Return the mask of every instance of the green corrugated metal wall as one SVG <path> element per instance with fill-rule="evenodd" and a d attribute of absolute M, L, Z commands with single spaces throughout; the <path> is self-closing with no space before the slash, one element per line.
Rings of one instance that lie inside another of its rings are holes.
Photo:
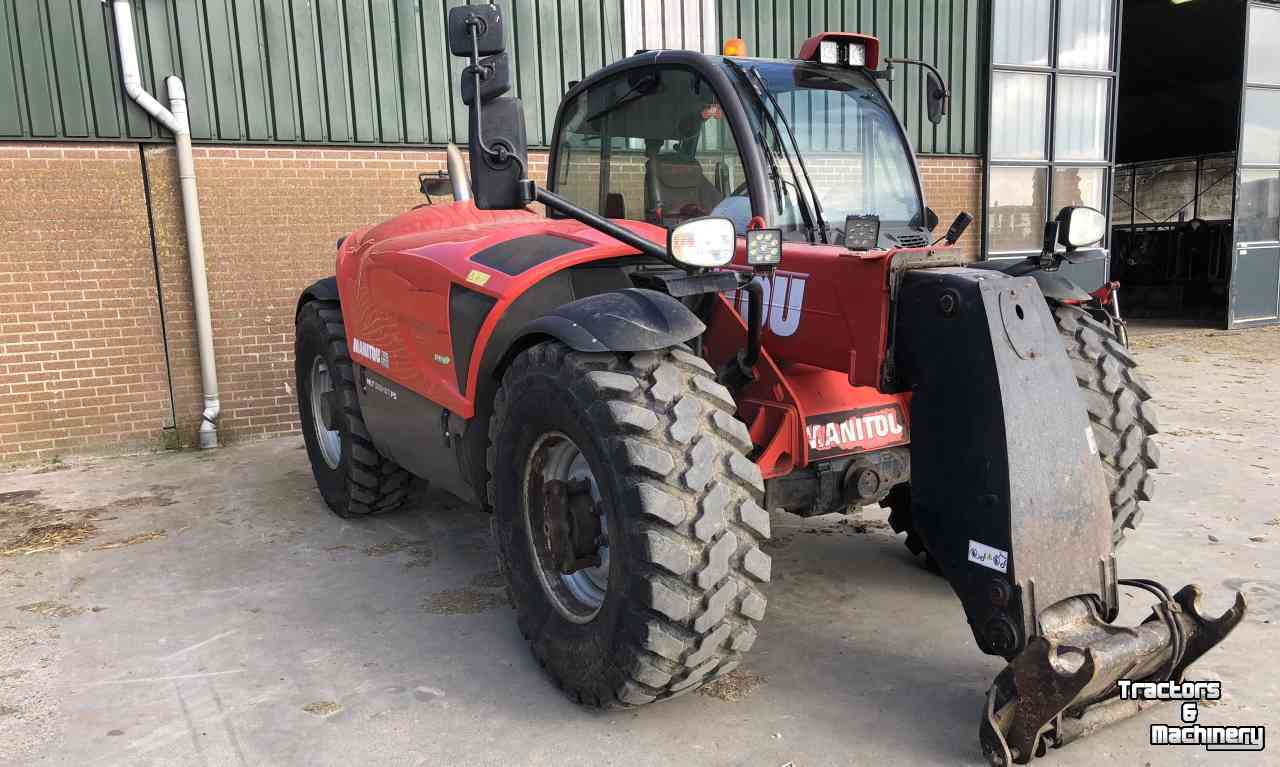
<path fill-rule="evenodd" d="M 464 0 L 132 0 L 145 86 L 155 94 L 169 73 L 181 74 L 189 94 L 193 134 L 197 141 L 228 143 L 418 145 L 465 139 L 465 110 L 453 95 L 460 61 L 447 55 L 443 29 L 448 9 Z M 0 139 L 162 140 L 161 129 L 123 95 L 114 49 L 114 25 L 109 5 L 96 0 L 0 0 Z M 880 35 L 887 53 L 934 60 L 953 85 L 952 117 L 936 128 L 921 119 L 923 104 L 918 71 L 904 70 L 891 88 L 917 147 L 927 153 L 978 153 L 980 0 L 718 0 L 719 38 L 744 36 L 753 56 L 789 56 L 814 31 L 837 28 Z M 515 52 L 517 92 L 524 100 L 530 144 L 546 145 L 565 84 L 625 55 L 625 2 L 640 3 L 644 14 L 679 8 L 681 0 L 516 0 L 507 3 L 509 48 Z"/>

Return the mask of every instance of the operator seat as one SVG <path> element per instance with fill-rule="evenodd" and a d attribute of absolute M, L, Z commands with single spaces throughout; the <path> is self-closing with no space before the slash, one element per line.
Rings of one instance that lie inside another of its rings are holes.
<path fill-rule="evenodd" d="M 646 220 L 669 227 L 690 219 L 708 215 L 720 202 L 724 196 L 706 176 L 701 163 L 696 159 L 681 152 L 660 152 L 661 142 L 648 141 L 646 147 L 645 182 Z"/>

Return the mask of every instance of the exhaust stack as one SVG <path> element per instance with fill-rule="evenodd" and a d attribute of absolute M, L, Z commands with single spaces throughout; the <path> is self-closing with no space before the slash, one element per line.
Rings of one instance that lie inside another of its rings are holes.
<path fill-rule="evenodd" d="M 449 143 L 446 148 L 447 170 L 452 189 L 452 196 L 456 202 L 471 201 L 472 195 L 469 176 L 462 153 L 455 144 Z"/>

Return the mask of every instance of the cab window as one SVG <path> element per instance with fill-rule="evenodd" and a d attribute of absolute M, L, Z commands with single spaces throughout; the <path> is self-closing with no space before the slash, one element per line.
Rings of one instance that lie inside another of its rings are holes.
<path fill-rule="evenodd" d="M 577 205 L 610 218 L 640 220 L 669 228 L 693 218 L 714 214 L 731 217 L 742 231 L 751 217 L 742 163 L 718 99 L 709 83 L 692 71 L 678 68 L 646 68 L 622 73 L 590 88 L 566 105 L 556 149 L 555 191 Z"/>

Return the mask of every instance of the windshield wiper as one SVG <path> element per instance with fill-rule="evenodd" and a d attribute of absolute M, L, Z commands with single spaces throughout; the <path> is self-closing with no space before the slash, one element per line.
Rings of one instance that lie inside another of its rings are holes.
<path fill-rule="evenodd" d="M 772 105 L 783 127 L 785 128 L 801 172 L 813 203 L 813 211 L 816 217 L 818 229 L 820 233 L 824 244 L 830 244 L 825 221 L 823 215 L 820 201 L 806 166 L 794 132 L 791 126 L 774 95 L 767 87 L 756 68 L 748 70 L 755 83 L 755 89 L 759 98 L 762 93 Z"/>
<path fill-rule="evenodd" d="M 796 196 L 800 206 L 800 212 L 807 230 L 807 236 L 812 242 L 815 226 L 813 216 L 805 196 L 797 185 L 782 178 L 774 157 L 775 152 L 764 138 L 759 137 L 770 167 L 770 173 L 774 179 L 779 208 L 783 207 L 782 186 L 788 183 L 795 187 Z M 756 94 L 762 116 L 767 122 L 777 140 L 777 146 L 784 151 L 780 152 L 788 163 L 793 179 L 798 177 L 794 164 L 782 143 L 781 134 L 776 121 L 769 113 L 764 104 L 764 97 L 759 86 L 748 75 L 746 69 L 731 60 L 724 61 L 752 92 Z"/>

